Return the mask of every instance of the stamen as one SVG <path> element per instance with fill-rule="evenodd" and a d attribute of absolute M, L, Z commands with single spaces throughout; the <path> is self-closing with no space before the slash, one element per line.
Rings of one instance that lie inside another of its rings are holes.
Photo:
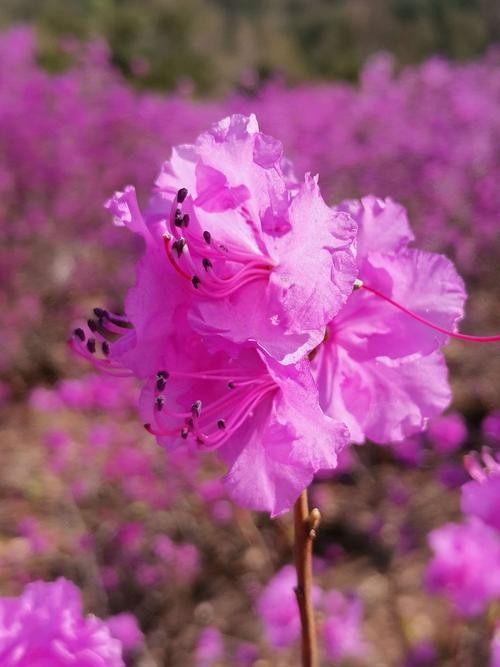
<path fill-rule="evenodd" d="M 88 351 L 92 354 L 94 354 L 96 351 L 96 342 L 95 338 L 88 338 L 86 346 Z"/>
<path fill-rule="evenodd" d="M 178 191 L 177 197 L 172 204 L 169 216 L 169 231 L 163 235 L 167 258 L 176 272 L 185 279 L 189 279 L 200 295 L 209 298 L 226 298 L 249 283 L 259 280 L 267 280 L 275 262 L 267 254 L 265 247 L 256 251 L 231 243 L 221 243 L 212 237 L 208 230 L 203 231 L 200 237 L 198 230 L 188 229 L 190 221 L 189 214 L 183 214 L 180 206 L 187 195 L 187 190 L 184 188 Z M 208 275 L 202 286 L 199 275 L 200 264 Z M 181 228 L 185 229 L 185 236 L 181 236 Z"/>
<path fill-rule="evenodd" d="M 108 318 L 109 316 L 109 312 L 104 309 L 97 307 L 93 309 L 93 311 L 95 315 L 98 319 L 104 318 Z"/>
<path fill-rule="evenodd" d="M 422 324 L 443 334 L 463 341 L 484 343 L 495 342 L 500 342 L 500 335 L 483 337 L 464 334 L 447 330 L 431 322 L 425 318 L 411 311 L 376 289 L 369 286 L 363 283 L 361 286 L 368 291 L 374 294 Z"/>
<path fill-rule="evenodd" d="M 180 258 L 182 254 L 183 250 L 186 245 L 186 240 L 182 237 L 178 239 L 172 244 L 172 246 L 173 250 L 177 253 L 177 257 Z"/>
<path fill-rule="evenodd" d="M 97 331 L 97 325 L 95 321 L 91 319 L 90 318 L 87 322 L 88 327 L 92 333 Z"/>
<path fill-rule="evenodd" d="M 246 369 L 231 369 L 221 368 L 197 372 L 170 372 L 170 377 L 187 378 L 217 382 L 224 381 L 236 373 L 236 381 L 231 380 L 230 384 L 235 390 L 229 394 L 223 391 L 213 400 L 202 406 L 201 400 L 194 401 L 189 410 L 184 412 L 169 408 L 164 395 L 156 396 L 154 400 L 154 427 L 150 424 L 146 427 L 149 432 L 157 436 L 180 436 L 185 440 L 191 435 L 200 448 L 206 451 L 214 450 L 234 434 L 247 418 L 251 417 L 256 406 L 269 394 L 277 390 L 276 384 L 266 372 L 250 375 Z M 161 375 L 157 374 L 156 382 L 166 379 Z M 175 428 L 175 420 L 182 420 L 179 425 Z"/>
<path fill-rule="evenodd" d="M 84 330 L 81 328 L 79 327 L 74 330 L 74 334 L 80 341 L 84 342 L 86 337 L 85 334 Z"/>
<path fill-rule="evenodd" d="M 102 353 L 106 356 L 108 356 L 110 352 L 110 346 L 108 342 L 107 341 L 103 341 L 101 344 Z"/>
<path fill-rule="evenodd" d="M 188 192 L 187 188 L 182 188 L 178 190 L 177 195 L 177 200 L 179 203 L 183 203 L 187 196 Z"/>

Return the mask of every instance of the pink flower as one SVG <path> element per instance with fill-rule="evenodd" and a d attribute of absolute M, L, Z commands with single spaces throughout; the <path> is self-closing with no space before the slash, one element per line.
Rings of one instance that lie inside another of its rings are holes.
<path fill-rule="evenodd" d="M 467 436 L 467 430 L 463 416 L 457 413 L 447 415 L 435 418 L 430 422 L 428 430 L 428 438 L 436 452 L 442 455 L 446 455 L 455 451 L 463 445 Z"/>
<path fill-rule="evenodd" d="M 73 584 L 61 578 L 52 583 L 36 582 L 28 584 L 19 598 L 0 598 L 0 664 L 4 667 L 64 667 L 71 665 L 78 667 L 126 667 L 122 657 L 122 644 L 113 637 L 106 623 L 93 616 L 83 616 L 79 591 Z"/>
<path fill-rule="evenodd" d="M 348 432 L 344 426 L 324 415 L 319 408 L 317 392 L 306 359 L 294 365 L 282 366 L 251 348 L 241 350 L 233 358 L 221 350 L 211 352 L 204 339 L 186 331 L 182 337 L 183 344 L 176 354 L 172 348 L 165 354 L 156 374 L 146 385 L 141 398 L 142 414 L 149 431 L 156 435 L 160 444 L 168 448 L 188 441 L 201 452 L 217 451 L 220 458 L 229 468 L 223 483 L 235 503 L 254 509 L 270 511 L 273 516 L 289 509 L 302 490 L 307 487 L 318 470 L 337 466 L 337 454 L 348 442 Z"/>
<path fill-rule="evenodd" d="M 500 532 L 500 460 L 495 460 L 486 450 L 483 454 L 484 470 L 480 465 L 476 456 L 472 453 L 466 457 L 466 468 L 473 479 L 462 486 L 461 493 L 461 508 L 464 513 L 477 517 Z"/>
<path fill-rule="evenodd" d="M 324 343 L 317 350 L 313 363 L 322 405 L 327 413 L 346 423 L 355 442 L 361 442 L 367 437 L 379 443 L 398 441 L 424 428 L 429 418 L 437 416 L 448 405 L 450 398 L 446 367 L 439 348 L 447 342 L 447 336 L 427 327 L 371 291 L 378 290 L 417 314 L 422 313 L 436 325 L 453 329 L 461 316 L 465 295 L 463 285 L 452 264 L 445 257 L 408 248 L 407 244 L 413 237 L 403 208 L 391 201 L 367 197 L 359 201 L 344 202 L 339 208 L 349 212 L 357 222 L 359 231 L 357 261 L 362 288 L 352 293 L 346 304 L 328 326 Z"/>
<path fill-rule="evenodd" d="M 106 624 L 112 636 L 120 641 L 124 650 L 129 651 L 138 647 L 143 641 L 144 637 L 138 625 L 137 620 L 132 614 L 126 613 L 121 613 L 107 619 Z"/>
<path fill-rule="evenodd" d="M 224 658 L 224 647 L 221 633 L 215 628 L 208 627 L 202 632 L 198 640 L 195 654 L 195 661 L 196 667 L 214 667 Z"/>
<path fill-rule="evenodd" d="M 293 566 L 287 565 L 274 575 L 261 594 L 257 603 L 257 610 L 263 622 L 267 641 L 274 648 L 284 648 L 293 644 L 300 637 L 300 618 L 294 590 L 296 586 L 296 573 Z"/>
<path fill-rule="evenodd" d="M 500 443 L 500 411 L 496 411 L 485 417 L 481 425 L 482 431 L 486 440 L 497 445 Z"/>
<path fill-rule="evenodd" d="M 344 595 L 337 591 L 332 591 L 324 595 L 322 605 L 327 616 L 322 627 L 322 631 L 326 654 L 329 660 L 336 661 L 361 657 L 366 653 L 367 647 L 361 635 L 361 626 L 363 614 L 363 606 L 361 601 L 356 597 Z"/>
<path fill-rule="evenodd" d="M 98 358 L 96 352 L 100 331 L 83 332 L 73 338 L 72 345 L 101 368 L 113 373 L 126 373 L 127 368 L 146 379 L 140 400 L 142 417 L 147 428 L 165 448 L 193 447 L 201 452 L 217 451 L 220 459 L 230 467 L 223 483 L 235 503 L 254 509 L 270 511 L 273 516 L 289 509 L 302 490 L 307 487 L 318 470 L 336 468 L 337 454 L 348 442 L 348 432 L 344 425 L 324 415 L 319 406 L 318 395 L 306 357 L 296 364 L 280 365 L 253 347 L 236 346 L 218 336 L 201 336 L 192 330 L 182 300 L 184 287 L 181 279 L 161 280 L 169 266 L 163 262 L 157 280 L 152 280 L 144 262 L 140 264 L 137 284 L 127 296 L 127 310 L 134 325 L 133 329 L 118 326 L 112 313 L 100 318 L 103 332 L 109 326 L 114 333 L 127 332 L 110 346 L 101 335 L 101 346 L 106 343 L 106 354 Z M 153 269 L 159 268 L 151 255 Z"/>
<path fill-rule="evenodd" d="M 492 642 L 491 642 L 489 667 L 500 667 L 500 623 L 497 623 L 496 630 Z"/>
<path fill-rule="evenodd" d="M 316 179 L 307 175 L 303 184 L 290 180 L 283 167 L 281 142 L 260 132 L 255 116 L 233 115 L 222 120 L 198 138 L 195 144 L 178 146 L 164 165 L 156 183 L 156 193 L 144 215 L 140 210 L 132 186 L 117 194 L 107 203 L 116 223 L 144 236 L 148 255 L 160 253 L 163 262 L 169 265 L 169 275 L 175 272 L 185 285 L 181 296 L 189 309 L 192 325 L 202 333 L 219 333 L 229 340 L 238 343 L 253 341 L 271 356 L 284 363 L 294 363 L 321 342 L 326 323 L 334 317 L 351 292 L 357 271 L 352 247 L 357 227 L 348 214 L 328 207 L 321 197 Z"/>
<path fill-rule="evenodd" d="M 431 532 L 429 536 L 429 543 L 434 552 L 434 556 L 427 569 L 426 579 L 429 590 L 434 593 L 445 593 L 459 611 L 466 616 L 473 616 L 482 612 L 491 601 L 500 598 L 500 536 L 495 530 L 475 518 L 471 518 L 464 524 L 449 523 Z"/>

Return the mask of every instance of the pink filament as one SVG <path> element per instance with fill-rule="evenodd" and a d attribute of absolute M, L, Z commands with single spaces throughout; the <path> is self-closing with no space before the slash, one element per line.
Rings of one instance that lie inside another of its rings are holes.
<path fill-rule="evenodd" d="M 486 343 L 491 342 L 500 342 L 500 335 L 483 337 L 464 334 L 447 330 L 431 322 L 425 318 L 411 311 L 389 297 L 375 289 L 363 283 L 361 287 L 381 298 L 403 312 L 421 323 L 441 333 L 454 338 L 465 341 Z"/>
<path fill-rule="evenodd" d="M 256 254 L 229 244 L 220 244 L 213 237 L 210 243 L 206 243 L 193 234 L 192 230 L 188 227 L 179 228 L 175 224 L 177 210 L 181 214 L 182 206 L 174 198 L 169 217 L 170 232 L 165 233 L 163 237 L 168 260 L 179 275 L 193 283 L 193 288 L 204 296 L 212 298 L 223 298 L 229 296 L 242 287 L 257 280 L 267 279 L 274 263 L 272 259 L 264 254 Z M 191 254 L 190 250 L 199 258 L 213 259 L 217 261 L 225 261 L 244 265 L 230 277 L 222 278 L 217 275 L 213 266 L 206 267 L 202 266 L 198 269 Z M 184 245 L 178 257 L 173 256 L 171 240 L 175 238 L 177 242 L 183 238 Z M 188 272 L 182 267 L 180 261 L 182 257 L 189 266 Z M 196 277 L 197 283 L 192 282 Z M 191 269 L 192 274 L 188 273 Z"/>
<path fill-rule="evenodd" d="M 147 424 L 147 430 L 154 435 L 174 435 L 185 429 L 198 441 L 199 447 L 205 451 L 215 450 L 232 435 L 244 422 L 249 416 L 254 408 L 272 391 L 276 390 L 276 385 L 267 374 L 252 375 L 231 374 L 231 369 L 218 369 L 218 370 L 195 372 L 169 372 L 169 377 L 182 377 L 225 382 L 229 379 L 232 388 L 215 400 L 202 407 L 200 416 L 191 411 L 179 412 L 172 410 L 165 404 L 153 412 L 154 426 Z M 164 428 L 161 423 L 161 415 L 181 421 L 181 425 L 176 429 Z M 217 417 L 223 413 L 226 417 L 223 429 L 217 426 Z"/>

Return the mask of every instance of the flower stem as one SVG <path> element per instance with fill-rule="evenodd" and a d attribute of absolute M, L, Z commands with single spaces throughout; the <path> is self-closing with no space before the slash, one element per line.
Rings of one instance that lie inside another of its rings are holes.
<path fill-rule="evenodd" d="M 312 545 L 320 518 L 319 509 L 314 509 L 309 513 L 307 488 L 301 493 L 294 506 L 294 523 L 295 541 L 294 545 L 297 576 L 297 586 L 295 590 L 301 618 L 301 629 L 302 667 L 317 667 L 317 639 L 312 594 L 313 577 L 312 572 Z"/>

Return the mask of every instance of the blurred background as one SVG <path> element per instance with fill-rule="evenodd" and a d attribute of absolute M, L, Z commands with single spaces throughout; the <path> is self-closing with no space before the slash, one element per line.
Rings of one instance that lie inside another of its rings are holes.
<path fill-rule="evenodd" d="M 0 25 L 7 27 L 18 21 L 36 26 L 39 38 L 41 62 L 55 70 L 68 63 L 59 38 L 71 36 L 82 41 L 101 37 L 110 47 L 112 63 L 137 85 L 164 91 L 174 89 L 183 79 L 190 79 L 197 94 L 225 93 L 241 84 L 247 72 L 252 71 L 261 81 L 280 73 L 289 82 L 337 78 L 356 80 L 368 56 L 381 51 L 391 51 L 400 66 L 418 62 L 438 53 L 449 58 L 462 60 L 480 55 L 500 38 L 500 7 L 495 0 L 287 0 L 272 1 L 190 0 L 49 0 L 41 3 L 30 0 L 3 0 L 0 12 Z"/>
<path fill-rule="evenodd" d="M 0 261 L 2 328 L 0 343 L 0 497 L 0 594 L 18 594 L 28 580 L 66 576 L 82 587 L 87 609 L 104 617 L 126 611 L 137 616 L 146 644 L 130 648 L 129 665 L 257 666 L 288 665 L 298 662 L 295 636 L 277 642 L 259 602 L 274 574 L 291 561 L 290 517 L 270 519 L 231 506 L 220 484 L 221 470 L 214 460 L 165 455 L 143 431 L 135 411 L 137 387 L 127 380 L 97 377 L 66 348 L 68 332 L 97 305 L 120 311 L 141 248 L 134 237 L 113 226 L 102 205 L 114 190 L 133 183 L 145 203 L 157 171 L 173 145 L 191 141 L 212 122 L 232 112 L 256 113 L 263 131 L 280 139 L 299 176 L 308 170 L 319 173 L 322 192 L 329 203 L 367 194 L 392 197 L 406 206 L 420 247 L 451 256 L 467 283 L 470 298 L 462 331 L 483 335 L 499 333 L 500 187 L 500 4 L 495 0 L 277 0 L 273 2 L 217 0 L 2 0 L 0 7 Z M 317 479 L 311 492 L 324 517 L 316 547 L 317 582 L 329 600 L 321 609 L 324 665 L 486 667 L 495 618 L 493 605 L 471 620 L 460 614 L 445 596 L 435 596 L 425 587 L 429 532 L 451 521 L 462 522 L 459 488 L 468 479 L 461 462 L 466 451 L 500 447 L 500 359 L 499 348 L 454 342 L 446 349 L 455 403 L 423 436 L 396 445 L 356 447 L 334 477 Z M 330 619 L 352 642 L 327 638 Z"/>

